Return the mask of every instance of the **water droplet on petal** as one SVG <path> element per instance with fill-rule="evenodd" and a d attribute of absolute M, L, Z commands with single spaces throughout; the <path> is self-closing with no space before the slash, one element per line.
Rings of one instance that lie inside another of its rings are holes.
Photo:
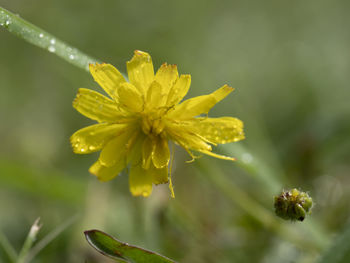
<path fill-rule="evenodd" d="M 144 191 L 142 194 L 143 197 L 146 197 L 150 194 L 148 192 Z"/>
<path fill-rule="evenodd" d="M 11 24 L 11 21 L 10 20 L 6 20 L 5 25 L 7 26 Z"/>
<path fill-rule="evenodd" d="M 96 150 L 95 149 L 95 147 L 91 145 L 88 147 L 90 151 Z"/>

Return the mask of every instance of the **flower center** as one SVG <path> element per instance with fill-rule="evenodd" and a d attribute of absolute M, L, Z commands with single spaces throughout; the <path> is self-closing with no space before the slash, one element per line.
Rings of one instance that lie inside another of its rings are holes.
<path fill-rule="evenodd" d="M 141 125 L 144 133 L 149 136 L 156 136 L 160 134 L 164 129 L 164 122 L 163 122 L 161 117 L 159 116 L 151 116 L 148 114 L 143 116 L 142 117 Z"/>

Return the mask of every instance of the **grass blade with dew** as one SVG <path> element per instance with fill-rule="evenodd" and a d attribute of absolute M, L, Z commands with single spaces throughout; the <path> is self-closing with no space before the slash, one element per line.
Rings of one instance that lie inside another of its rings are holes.
<path fill-rule="evenodd" d="M 44 49 L 60 57 L 70 63 L 78 67 L 87 71 L 89 70 L 88 67 L 89 63 L 94 63 L 99 61 L 85 54 L 77 49 L 58 39 L 52 35 L 40 28 L 34 25 L 23 19 L 17 15 L 12 13 L 4 8 L 0 7 L 0 25 L 6 29 L 11 33 L 17 36 L 34 45 Z"/>

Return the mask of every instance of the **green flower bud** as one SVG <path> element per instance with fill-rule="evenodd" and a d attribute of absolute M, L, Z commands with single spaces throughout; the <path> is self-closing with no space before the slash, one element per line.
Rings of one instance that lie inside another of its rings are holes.
<path fill-rule="evenodd" d="M 274 196 L 274 203 L 275 211 L 276 215 L 286 220 L 296 221 L 294 220 L 302 221 L 305 219 L 306 215 L 311 213 L 311 209 L 313 204 L 312 198 L 305 192 L 302 192 L 295 188 L 291 190 L 284 191 L 278 196 Z"/>

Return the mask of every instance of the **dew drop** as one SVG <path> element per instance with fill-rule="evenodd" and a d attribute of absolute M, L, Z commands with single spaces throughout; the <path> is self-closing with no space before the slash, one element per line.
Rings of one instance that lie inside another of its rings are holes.
<path fill-rule="evenodd" d="M 91 145 L 87 148 L 91 151 L 95 150 L 95 147 Z"/>
<path fill-rule="evenodd" d="M 5 25 L 7 26 L 11 24 L 11 21 L 10 20 L 6 20 Z"/>
<path fill-rule="evenodd" d="M 81 152 L 85 152 L 86 149 L 85 148 L 81 148 L 80 150 Z"/>
<path fill-rule="evenodd" d="M 76 57 L 72 54 L 70 54 L 69 57 L 69 59 L 74 60 L 75 58 Z"/>
<path fill-rule="evenodd" d="M 42 34 L 41 32 L 39 35 L 39 38 L 43 38 L 44 36 L 43 32 Z"/>
<path fill-rule="evenodd" d="M 51 39 L 50 42 L 53 46 L 56 42 L 56 40 L 55 39 Z"/>
<path fill-rule="evenodd" d="M 55 47 L 51 46 L 49 46 L 48 51 L 52 53 L 54 53 L 56 51 Z"/>

